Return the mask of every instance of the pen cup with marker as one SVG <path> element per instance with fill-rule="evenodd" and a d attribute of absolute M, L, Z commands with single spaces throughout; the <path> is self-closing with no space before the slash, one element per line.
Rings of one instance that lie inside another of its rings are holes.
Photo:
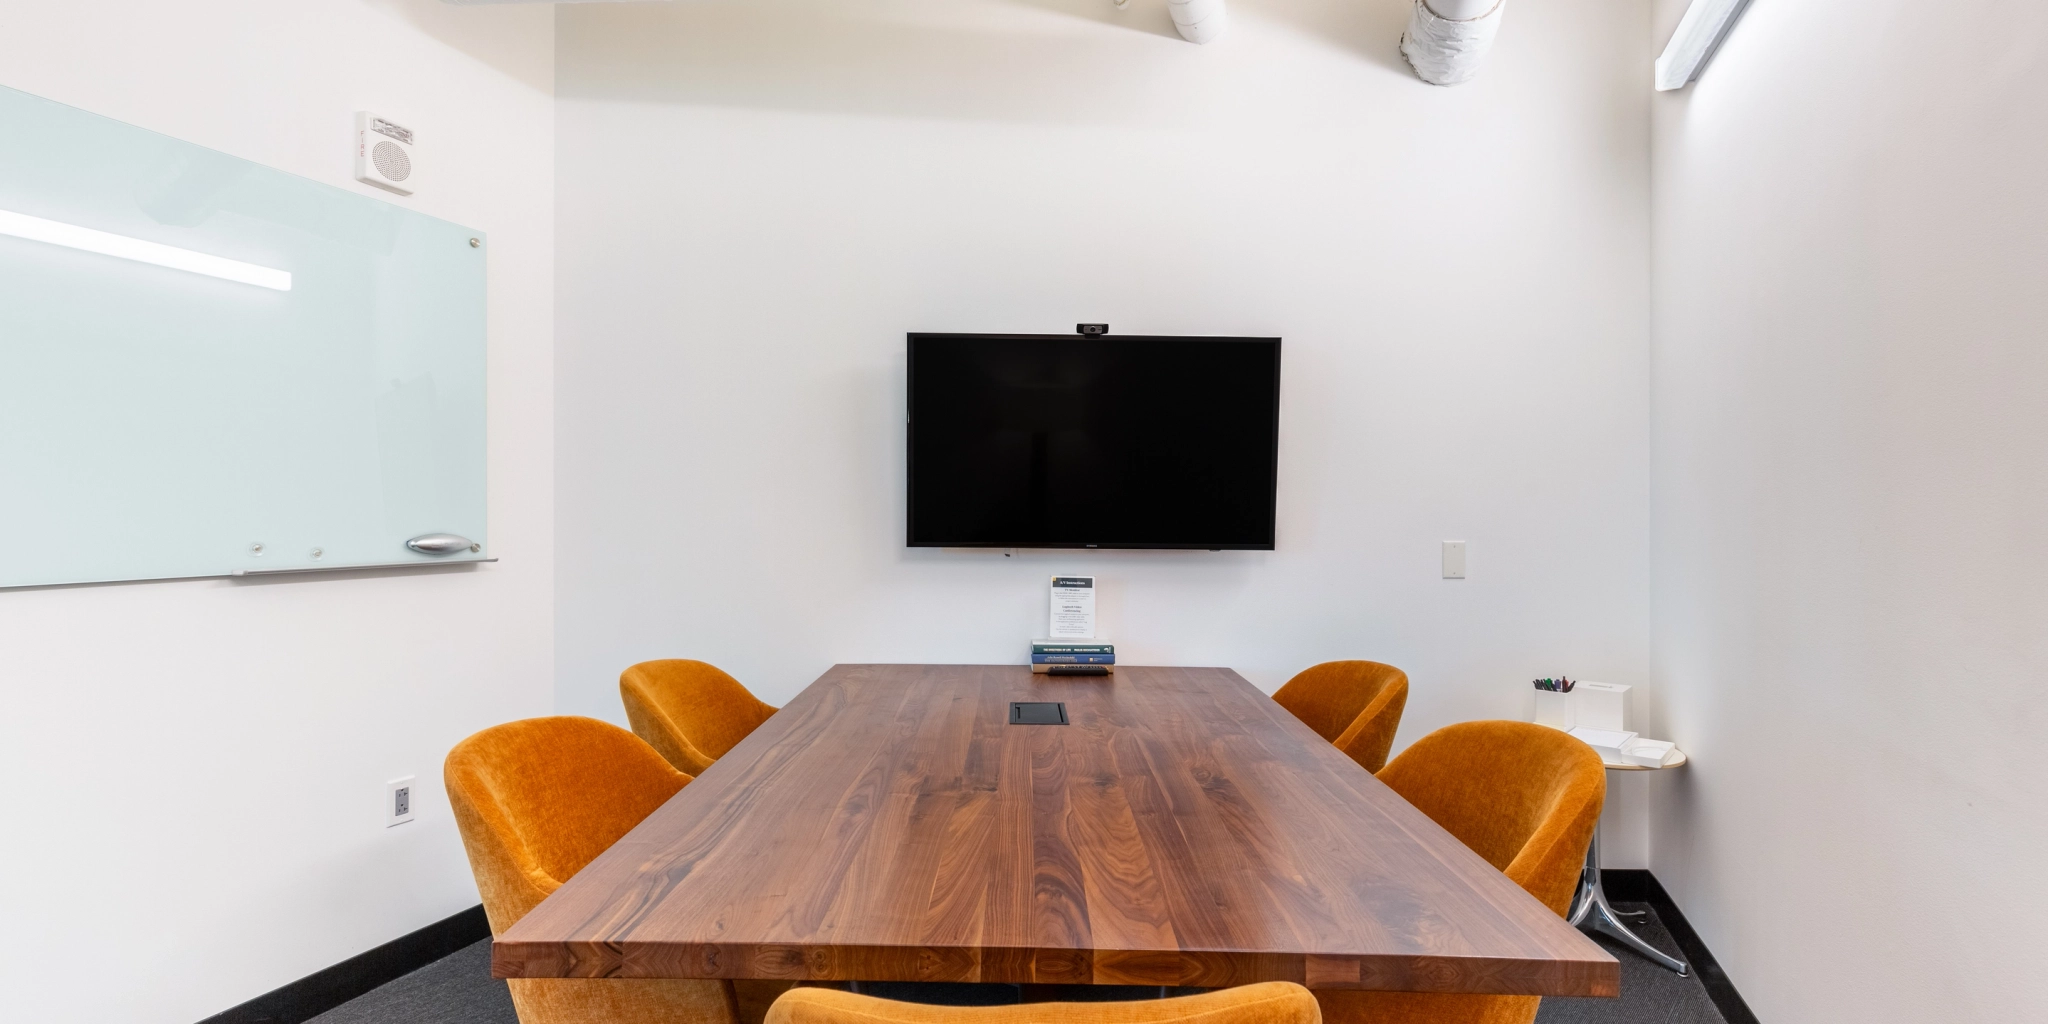
<path fill-rule="evenodd" d="M 1532 722 L 1568 732 L 1577 725 L 1576 705 L 1571 692 L 1575 685 L 1571 680 L 1561 677 L 1534 680 L 1535 707 Z"/>

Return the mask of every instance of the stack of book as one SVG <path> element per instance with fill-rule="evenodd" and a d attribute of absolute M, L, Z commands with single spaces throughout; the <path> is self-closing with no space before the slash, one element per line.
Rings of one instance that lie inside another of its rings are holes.
<path fill-rule="evenodd" d="M 1057 669 L 1066 672 L 1094 674 L 1112 672 L 1115 661 L 1113 644 L 1105 640 L 1041 639 L 1031 642 L 1031 666 L 1034 673 L 1050 673 Z"/>

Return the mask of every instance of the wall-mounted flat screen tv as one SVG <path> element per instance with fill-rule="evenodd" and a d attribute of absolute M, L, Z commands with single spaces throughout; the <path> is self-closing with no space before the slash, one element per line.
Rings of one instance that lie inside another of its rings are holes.
<path fill-rule="evenodd" d="M 1274 545 L 1281 339 L 1275 338 L 947 334 L 913 333 L 908 336 L 908 545 L 918 547 L 1272 549 Z"/>

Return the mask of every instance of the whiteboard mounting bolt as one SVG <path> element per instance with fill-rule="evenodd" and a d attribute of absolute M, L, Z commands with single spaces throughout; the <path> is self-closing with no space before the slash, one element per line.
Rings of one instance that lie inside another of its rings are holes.
<path fill-rule="evenodd" d="M 480 239 L 476 238 L 469 238 L 469 244 L 471 248 L 480 248 Z"/>
<path fill-rule="evenodd" d="M 311 549 L 310 556 L 315 559 L 318 559 L 322 557 L 324 553 L 323 549 L 319 547 L 315 547 Z"/>
<path fill-rule="evenodd" d="M 265 548 L 261 542 L 250 544 L 250 554 L 260 556 Z"/>

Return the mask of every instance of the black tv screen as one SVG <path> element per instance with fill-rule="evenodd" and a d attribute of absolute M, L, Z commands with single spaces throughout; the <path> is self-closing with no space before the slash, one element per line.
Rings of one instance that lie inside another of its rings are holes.
<path fill-rule="evenodd" d="M 908 335 L 908 545 L 936 547 L 1008 547 L 1270 549 L 1274 546 L 1280 351 L 1278 338 L 940 334 Z"/>

